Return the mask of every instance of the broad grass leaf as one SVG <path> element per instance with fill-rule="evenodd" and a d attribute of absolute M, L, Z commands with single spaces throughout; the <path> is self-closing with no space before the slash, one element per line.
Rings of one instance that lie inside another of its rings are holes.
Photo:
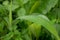
<path fill-rule="evenodd" d="M 44 27 L 50 32 L 58 39 L 59 39 L 58 33 L 57 32 L 55 28 L 52 23 L 48 20 L 47 21 L 48 17 L 47 19 L 44 15 L 27 15 L 29 16 L 24 16 L 17 18 L 20 19 L 27 20 L 35 23 L 39 25 L 42 25 Z"/>

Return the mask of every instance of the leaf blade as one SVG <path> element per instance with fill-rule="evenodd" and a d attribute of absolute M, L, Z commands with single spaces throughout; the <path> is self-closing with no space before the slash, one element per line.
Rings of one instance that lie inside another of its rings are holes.
<path fill-rule="evenodd" d="M 38 16 L 34 15 L 30 15 L 28 16 L 24 16 L 17 18 L 20 19 L 27 20 L 35 23 L 39 25 L 41 24 L 43 26 L 50 32 L 57 38 L 59 39 L 58 33 L 57 32 L 53 25 L 50 21 L 43 17 L 45 15 L 36 15 Z"/>

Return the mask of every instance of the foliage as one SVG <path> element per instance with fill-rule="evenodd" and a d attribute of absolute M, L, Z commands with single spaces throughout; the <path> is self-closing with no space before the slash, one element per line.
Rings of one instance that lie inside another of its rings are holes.
<path fill-rule="evenodd" d="M 60 0 L 0 0 L 0 40 L 60 40 Z"/>

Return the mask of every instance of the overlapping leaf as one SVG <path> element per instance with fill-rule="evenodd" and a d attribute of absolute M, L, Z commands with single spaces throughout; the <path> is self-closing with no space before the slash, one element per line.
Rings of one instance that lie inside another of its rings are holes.
<path fill-rule="evenodd" d="M 30 16 L 24 16 L 17 18 L 20 19 L 27 20 L 35 23 L 39 25 L 42 25 L 44 27 L 50 32 L 57 38 L 59 38 L 58 35 L 58 34 L 52 23 L 47 19 L 49 18 L 47 18 L 43 15 L 36 15 L 38 16 L 34 15 L 36 16 L 32 15 L 28 15 Z"/>

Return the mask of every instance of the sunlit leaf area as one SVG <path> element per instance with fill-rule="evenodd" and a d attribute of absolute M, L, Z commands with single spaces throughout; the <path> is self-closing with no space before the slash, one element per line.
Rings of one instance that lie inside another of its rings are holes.
<path fill-rule="evenodd" d="M 0 0 L 0 40 L 60 40 L 60 0 Z"/>

